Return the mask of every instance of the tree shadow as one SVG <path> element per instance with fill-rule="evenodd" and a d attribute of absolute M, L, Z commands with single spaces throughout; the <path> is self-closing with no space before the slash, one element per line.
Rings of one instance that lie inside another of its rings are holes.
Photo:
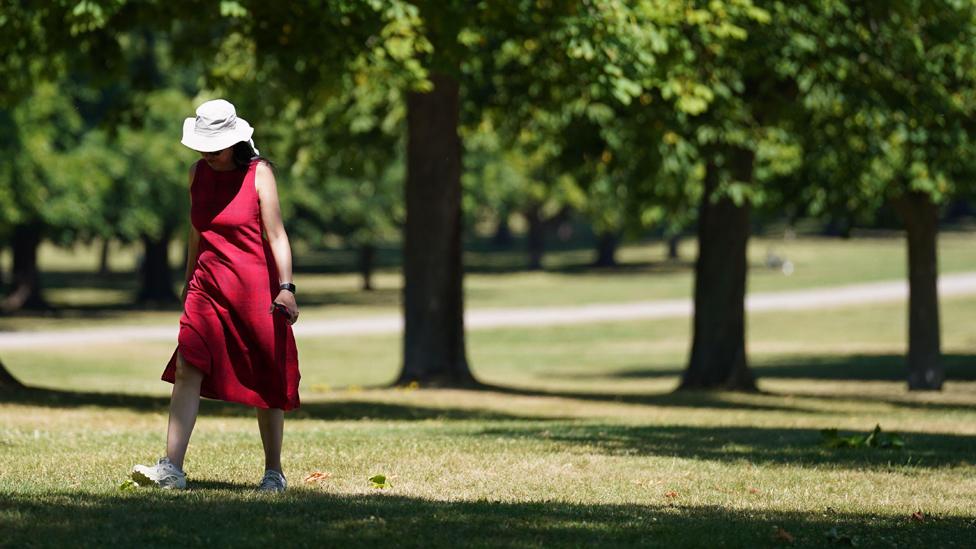
<path fill-rule="evenodd" d="M 0 500 L 0 524 L 5 532 L 4 544 L 12 547 L 82 545 L 146 547 L 249 547 L 281 545 L 292 547 L 347 546 L 450 547 L 655 546 L 664 547 L 776 547 L 785 544 L 777 529 L 787 531 L 797 547 L 833 545 L 946 547 L 976 535 L 973 517 L 952 515 L 930 516 L 924 521 L 911 521 L 909 510 L 899 515 L 825 511 L 782 512 L 744 503 L 745 509 L 710 505 L 656 504 L 586 504 L 557 501 L 510 502 L 486 500 L 443 501 L 379 493 L 366 496 L 327 493 L 309 489 L 292 490 L 284 495 L 250 495 L 216 486 L 181 494 L 148 489 L 116 494 L 95 494 L 75 491 L 41 495 L 13 493 Z M 762 496 L 743 494 L 743 499 L 758 499 Z"/>
<path fill-rule="evenodd" d="M 474 408 L 434 407 L 339 398 L 335 400 L 303 402 L 299 408 L 285 413 L 288 420 L 362 421 L 375 420 L 404 421 L 447 420 L 511 421 L 518 420 L 536 420 L 540 418 Z M 25 389 L 0 391 L 0 403 L 18 404 L 54 408 L 74 408 L 91 407 L 125 409 L 141 412 L 165 412 L 169 409 L 170 397 L 103 392 L 78 392 L 30 387 Z M 202 398 L 200 405 L 200 415 L 218 417 L 254 417 L 255 411 L 251 406 Z"/>
<path fill-rule="evenodd" d="M 616 403 L 660 407 L 670 407 L 724 410 L 728 409 L 778 412 L 782 411 L 812 413 L 823 413 L 822 409 L 814 407 L 806 407 L 799 403 L 782 403 L 778 395 L 759 392 L 748 393 L 749 399 L 738 398 L 739 394 L 726 392 L 708 391 L 678 391 L 663 393 L 617 393 L 574 391 L 558 391 L 496 385 L 483 385 L 482 390 L 511 395 L 523 396 L 560 398 L 596 402 Z"/>
<path fill-rule="evenodd" d="M 777 359 L 752 364 L 751 369 L 758 378 L 793 378 L 860 381 L 901 381 L 905 379 L 907 371 L 904 355 L 890 354 L 870 355 L 861 354 L 855 355 L 802 356 Z M 565 377 L 586 378 L 612 378 L 629 379 L 675 377 L 683 374 L 683 367 L 649 368 L 630 367 L 609 372 L 561 374 Z M 976 354 L 955 354 L 949 353 L 943 355 L 943 362 L 948 380 L 976 381 Z"/>
<path fill-rule="evenodd" d="M 649 426 L 554 422 L 544 425 L 517 425 L 495 426 L 481 430 L 475 435 L 519 439 L 545 440 L 560 448 L 617 456 L 654 456 L 725 462 L 741 461 L 753 464 L 801 464 L 839 466 L 845 468 L 900 469 L 972 466 L 976 461 L 976 436 L 968 435 L 916 433 L 901 434 L 907 443 L 904 449 L 868 448 L 828 448 L 822 445 L 822 436 L 818 429 L 745 427 Z M 865 434 L 875 426 L 865 425 Z"/>

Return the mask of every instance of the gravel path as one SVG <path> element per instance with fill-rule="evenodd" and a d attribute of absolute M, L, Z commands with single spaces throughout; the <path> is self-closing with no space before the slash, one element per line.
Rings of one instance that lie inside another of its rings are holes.
<path fill-rule="evenodd" d="M 467 330 L 515 327 L 536 327 L 617 321 L 680 318 L 691 316 L 692 302 L 688 298 L 640 302 L 551 307 L 468 310 L 465 316 Z M 826 309 L 866 304 L 904 301 L 907 297 L 907 280 L 898 280 L 783 292 L 755 293 L 747 297 L 747 310 L 752 312 Z M 0 333 L 0 349 L 41 348 L 51 346 L 147 341 L 176 341 L 177 326 L 148 327 L 144 326 Z M 299 322 L 294 326 L 297 338 L 400 333 L 403 319 L 399 313 L 357 318 L 341 318 Z M 940 297 L 976 295 L 976 272 L 943 275 L 939 278 Z"/>

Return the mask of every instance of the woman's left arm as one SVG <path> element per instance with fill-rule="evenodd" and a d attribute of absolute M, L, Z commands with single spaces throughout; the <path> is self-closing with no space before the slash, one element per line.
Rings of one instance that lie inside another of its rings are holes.
<path fill-rule="evenodd" d="M 279 275 L 279 284 L 293 283 L 292 274 L 292 258 L 289 240 L 282 221 L 279 201 L 274 174 L 271 168 L 266 163 L 262 162 L 256 167 L 255 183 L 258 196 L 262 222 Z M 288 323 L 293 324 L 298 318 L 299 312 L 294 293 L 288 290 L 280 290 L 274 300 L 269 313 L 274 314 L 275 303 L 282 305 L 288 310 Z"/>

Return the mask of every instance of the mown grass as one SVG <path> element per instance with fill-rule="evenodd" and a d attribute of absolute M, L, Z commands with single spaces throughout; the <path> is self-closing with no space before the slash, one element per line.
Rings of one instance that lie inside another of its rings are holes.
<path fill-rule="evenodd" d="M 465 299 L 467 308 L 552 306 L 591 303 L 624 302 L 687 297 L 691 295 L 693 262 L 696 245 L 692 238 L 681 245 L 682 261 L 667 262 L 663 243 L 648 242 L 625 246 L 619 252 L 620 268 L 611 270 L 587 267 L 594 253 L 588 249 L 557 250 L 546 255 L 546 271 L 531 273 L 520 270 L 526 264 L 524 251 L 490 252 L 475 248 L 466 253 Z M 0 318 L 0 330 L 69 328 L 82 322 L 90 326 L 120 323 L 155 325 L 172 323 L 177 306 L 162 311 L 141 309 L 132 303 L 138 281 L 132 273 L 137 256 L 134 246 L 113 250 L 110 275 L 96 275 L 97 253 L 93 247 L 78 247 L 70 252 L 44 245 L 40 257 L 47 297 L 58 310 Z M 749 290 L 753 292 L 781 291 L 904 278 L 907 264 L 904 238 L 895 235 L 847 240 L 808 237 L 793 239 L 758 237 L 751 240 Z M 396 266 L 397 250 L 386 250 L 374 280 L 375 292 L 360 292 L 361 280 L 354 270 L 354 253 L 333 250 L 296 252 L 296 282 L 300 289 L 300 303 L 306 320 L 398 312 L 402 279 Z M 973 231 L 943 232 L 939 240 L 941 273 L 976 271 Z M 789 277 L 764 265 L 769 253 L 791 260 L 795 269 Z M 171 258 L 176 265 L 182 252 L 175 244 Z M 179 283 L 180 272 L 173 277 Z"/>
<path fill-rule="evenodd" d="M 480 391 L 383 389 L 399 367 L 399 338 L 389 336 L 300 339 L 304 405 L 286 423 L 285 467 L 292 489 L 281 497 L 265 497 L 249 491 L 261 475 L 262 453 L 252 410 L 237 405 L 205 401 L 186 465 L 192 489 L 182 494 L 118 489 L 132 463 L 153 461 L 162 451 L 169 387 L 157 379 L 173 345 L 150 343 L 3 351 L 4 362 L 23 381 L 46 389 L 5 395 L 0 415 L 0 546 L 128 546 L 389 545 L 422 547 L 507 546 L 818 547 L 854 543 L 863 547 L 967 547 L 976 539 L 976 334 L 972 329 L 976 297 L 943 300 L 944 345 L 950 379 L 942 393 L 910 394 L 903 388 L 905 304 L 749 315 L 749 348 L 762 393 L 672 393 L 688 350 L 689 320 L 469 331 L 469 356 L 476 375 L 495 389 Z M 820 444 L 820 428 L 865 433 L 877 424 L 906 438 L 905 449 L 829 449 Z M 378 472 L 390 478 L 391 488 L 373 489 L 367 479 Z M 303 482 L 314 471 L 328 475 L 321 482 Z"/>

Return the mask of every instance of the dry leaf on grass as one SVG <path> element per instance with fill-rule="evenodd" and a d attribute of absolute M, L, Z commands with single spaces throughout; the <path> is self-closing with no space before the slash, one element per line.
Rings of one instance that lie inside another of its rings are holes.
<path fill-rule="evenodd" d="M 749 493 L 752 494 L 756 494 L 760 493 L 760 490 L 756 488 L 752 487 L 751 486 L 748 490 Z"/>
<path fill-rule="evenodd" d="M 672 490 L 673 491 L 669 491 L 665 492 L 664 496 L 667 498 L 672 499 L 677 497 L 678 493 L 677 492 Z"/>
<path fill-rule="evenodd" d="M 331 473 L 325 472 L 316 471 L 305 477 L 304 482 L 309 483 L 313 483 L 322 482 L 328 479 L 332 476 Z"/>
<path fill-rule="evenodd" d="M 912 521 L 919 522 L 923 522 L 927 519 L 923 512 L 919 511 L 915 511 L 917 512 L 912 513 L 910 517 Z"/>

